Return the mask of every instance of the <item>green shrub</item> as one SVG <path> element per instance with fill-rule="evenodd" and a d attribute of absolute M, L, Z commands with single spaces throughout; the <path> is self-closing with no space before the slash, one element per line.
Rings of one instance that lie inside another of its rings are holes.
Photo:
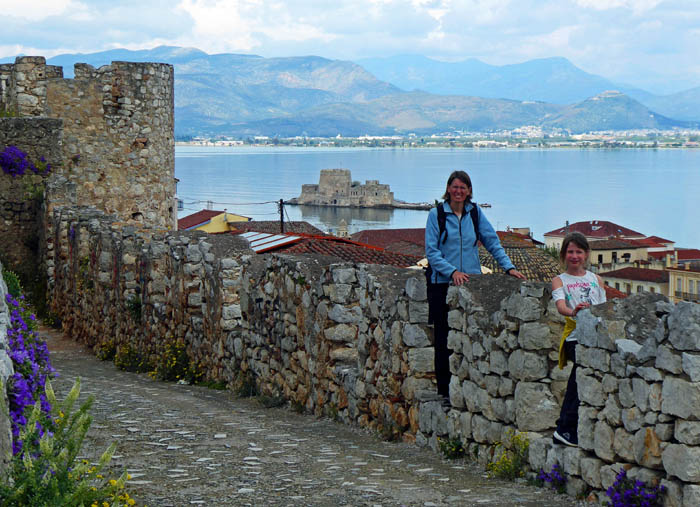
<path fill-rule="evenodd" d="M 171 338 L 165 343 L 163 352 L 160 356 L 154 370 L 148 373 L 151 377 L 159 380 L 170 381 L 178 381 L 183 380 L 189 383 L 196 383 L 204 376 L 197 364 L 189 358 L 185 344 L 179 340 L 174 340 Z"/>
<path fill-rule="evenodd" d="M 456 437 L 450 439 L 446 438 L 439 438 L 438 441 L 439 448 L 441 452 L 446 458 L 451 459 L 456 459 L 464 457 L 466 451 L 460 439 Z"/>
<path fill-rule="evenodd" d="M 259 394 L 254 375 L 250 370 L 245 371 L 247 372 L 239 371 L 232 385 L 232 390 L 235 395 L 242 398 L 249 397 L 253 397 Z"/>
<path fill-rule="evenodd" d="M 150 364 L 143 355 L 128 343 L 117 346 L 114 358 L 114 362 L 117 367 L 122 370 L 131 372 L 142 373 L 151 371 L 153 369 Z"/>
<path fill-rule="evenodd" d="M 134 500 L 123 490 L 127 477 L 126 471 L 117 479 L 108 479 L 101 474 L 102 470 L 110 461 L 116 447 L 115 442 L 103 453 L 97 464 L 91 464 L 86 460 L 76 459 L 92 421 L 88 412 L 94 400 L 92 396 L 74 412 L 73 409 L 80 392 L 80 381 L 78 378 L 64 401 L 58 402 L 48 380 L 45 389 L 46 397 L 52 408 L 49 417 L 43 415 L 39 400 L 31 409 L 27 423 L 19 434 L 23 444 L 22 451 L 13 457 L 8 471 L 0 483 L 0 504 L 10 506 L 80 506 L 107 503 L 112 506 L 135 505 Z M 51 432 L 42 430 L 51 427 Z"/>
<path fill-rule="evenodd" d="M 497 444 L 495 454 L 499 457 L 495 460 L 487 464 L 487 471 L 489 476 L 510 480 L 524 476 L 527 465 L 527 460 L 530 441 L 521 433 L 510 430 L 508 434 L 508 445 L 504 446 L 501 442 Z"/>
<path fill-rule="evenodd" d="M 99 344 L 96 349 L 96 355 L 99 360 L 104 361 L 110 361 L 114 360 L 117 352 L 117 348 L 114 339 L 110 339 L 106 341 Z"/>
<path fill-rule="evenodd" d="M 141 298 L 137 295 L 132 295 L 126 302 L 126 306 L 129 313 L 132 317 L 134 321 L 140 321 L 142 313 L 142 305 Z"/>
<path fill-rule="evenodd" d="M 8 293 L 12 295 L 14 298 L 18 298 L 23 293 L 22 288 L 20 280 L 18 276 L 15 272 L 8 270 L 3 269 L 2 275 L 6 283 L 8 289 Z"/>

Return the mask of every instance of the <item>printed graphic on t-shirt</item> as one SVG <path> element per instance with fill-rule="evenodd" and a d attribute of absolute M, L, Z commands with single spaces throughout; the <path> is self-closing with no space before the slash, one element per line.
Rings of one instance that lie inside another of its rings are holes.
<path fill-rule="evenodd" d="M 566 284 L 566 292 L 565 297 L 567 302 L 571 302 L 573 298 L 572 293 L 578 290 L 580 302 L 592 304 L 592 300 L 591 293 L 592 289 L 598 288 L 598 284 L 595 282 L 581 281 L 577 281 L 573 283 Z"/>

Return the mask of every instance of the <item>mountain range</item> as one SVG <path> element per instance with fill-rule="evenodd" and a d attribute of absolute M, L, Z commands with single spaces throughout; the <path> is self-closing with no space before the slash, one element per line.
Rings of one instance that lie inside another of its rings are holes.
<path fill-rule="evenodd" d="M 47 63 L 63 66 L 66 77 L 71 77 L 73 64 L 79 62 L 100 66 L 115 61 L 159 61 L 173 64 L 175 69 L 175 128 L 177 137 L 218 134 L 243 137 L 257 135 L 280 136 L 346 136 L 465 131 L 491 131 L 533 125 L 577 132 L 647 128 L 697 127 L 700 119 L 700 87 L 671 95 L 659 96 L 634 87 L 618 85 L 604 78 L 586 73 L 563 58 L 540 59 L 512 65 L 492 66 L 474 59 L 453 63 L 441 62 L 420 56 L 401 56 L 352 62 L 309 56 L 274 58 L 237 54 L 208 54 L 193 48 L 161 46 L 150 50 L 133 51 L 122 49 L 86 54 L 64 54 L 49 59 Z"/>

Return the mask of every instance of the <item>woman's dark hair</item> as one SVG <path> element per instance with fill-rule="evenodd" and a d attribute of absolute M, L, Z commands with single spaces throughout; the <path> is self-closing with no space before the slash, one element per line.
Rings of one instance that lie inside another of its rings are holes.
<path fill-rule="evenodd" d="M 560 254 L 559 254 L 561 262 L 565 264 L 566 251 L 567 251 L 569 245 L 573 243 L 577 246 L 583 250 L 588 253 L 590 252 L 590 247 L 588 242 L 586 238 L 582 233 L 578 232 L 571 232 L 565 236 L 561 247 Z"/>
<path fill-rule="evenodd" d="M 472 184 L 469 175 L 464 171 L 458 170 L 452 172 L 447 181 L 445 194 L 443 195 L 443 199 L 449 203 L 450 198 L 449 194 L 447 190 L 451 184 L 455 179 L 458 179 L 464 183 L 468 188 L 470 193 L 467 197 L 466 202 L 470 202 L 473 196 Z"/>

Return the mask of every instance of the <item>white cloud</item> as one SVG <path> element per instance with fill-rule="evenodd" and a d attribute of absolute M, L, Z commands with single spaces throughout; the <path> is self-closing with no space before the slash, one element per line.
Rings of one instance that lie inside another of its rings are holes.
<path fill-rule="evenodd" d="M 653 9 L 664 0 L 575 0 L 578 5 L 585 8 L 589 8 L 599 10 L 606 10 L 620 8 L 624 8 L 632 10 L 639 13 Z"/>
<path fill-rule="evenodd" d="M 17 5 L 17 0 L 0 0 L 0 12 L 9 14 L 13 17 L 27 20 L 35 22 L 54 16 L 64 15 L 68 17 L 77 17 L 77 19 L 87 19 L 91 18 L 87 14 L 87 7 L 85 4 L 71 0 L 23 0 L 21 7 Z"/>

